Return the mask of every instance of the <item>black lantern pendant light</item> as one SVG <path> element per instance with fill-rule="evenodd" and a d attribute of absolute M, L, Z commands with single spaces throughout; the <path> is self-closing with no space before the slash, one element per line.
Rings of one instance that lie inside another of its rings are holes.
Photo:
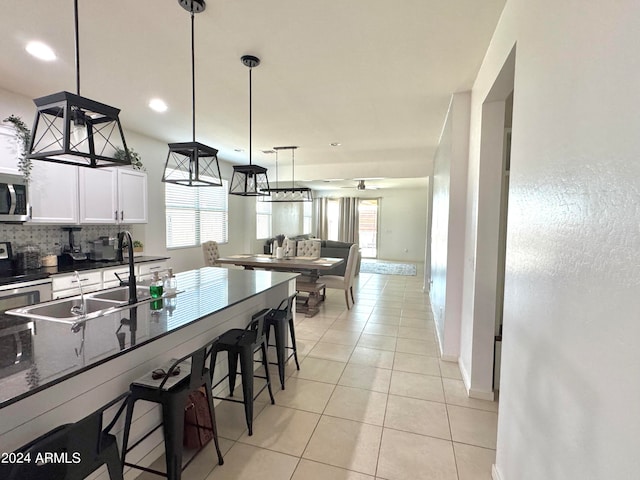
<path fill-rule="evenodd" d="M 283 146 L 281 147 L 274 147 L 276 154 L 276 187 L 268 189 L 269 196 L 264 198 L 263 201 L 268 202 L 310 202 L 313 200 L 311 188 L 305 187 L 295 187 L 295 157 L 294 153 L 298 146 Z M 292 160 L 292 178 L 291 187 L 280 187 L 278 184 L 278 150 L 291 150 Z"/>
<path fill-rule="evenodd" d="M 234 170 L 230 186 L 229 194 L 244 196 L 265 196 L 269 195 L 269 186 L 266 168 L 252 164 L 252 85 L 251 80 L 252 68 L 259 65 L 260 59 L 254 56 L 246 55 L 241 57 L 242 63 L 249 68 L 249 165 L 233 165 Z"/>
<path fill-rule="evenodd" d="M 191 13 L 191 45 L 192 101 L 192 142 L 169 143 L 169 151 L 164 170 L 162 181 L 190 187 L 215 186 L 222 186 L 222 182 L 217 157 L 218 150 L 195 141 L 195 64 L 194 17 L 195 13 L 201 13 L 206 7 L 204 0 L 178 0 L 181 6 Z"/>
<path fill-rule="evenodd" d="M 30 146 L 29 158 L 33 159 L 93 168 L 124 165 L 130 165 L 131 161 L 119 119 L 120 109 L 80 96 L 80 68 L 79 45 L 78 0 L 74 0 L 75 56 L 77 93 L 73 94 L 65 91 L 34 99 L 37 109 Z M 119 148 L 125 154 L 116 159 L 116 152 Z"/>

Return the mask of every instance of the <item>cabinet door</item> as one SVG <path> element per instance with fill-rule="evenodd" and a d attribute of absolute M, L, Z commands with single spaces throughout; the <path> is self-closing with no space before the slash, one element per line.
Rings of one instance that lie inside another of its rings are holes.
<path fill-rule="evenodd" d="M 79 207 L 80 223 L 91 224 L 112 224 L 117 223 L 119 219 L 119 215 L 117 203 L 117 170 L 113 168 L 81 168 L 79 171 Z"/>
<path fill-rule="evenodd" d="M 18 141 L 15 136 L 15 129 L 8 125 L 0 123 L 0 173 L 4 173 L 20 175 L 21 174 L 18 168 L 18 160 L 20 152 Z"/>
<path fill-rule="evenodd" d="M 147 173 L 122 168 L 117 169 L 118 181 L 118 200 L 119 222 L 127 224 L 132 223 L 148 223 L 147 204 Z"/>
<path fill-rule="evenodd" d="M 33 160 L 32 179 L 29 186 L 29 193 L 31 209 L 31 223 L 64 224 L 77 224 L 79 219 L 78 208 L 78 167 L 69 165 Z"/>

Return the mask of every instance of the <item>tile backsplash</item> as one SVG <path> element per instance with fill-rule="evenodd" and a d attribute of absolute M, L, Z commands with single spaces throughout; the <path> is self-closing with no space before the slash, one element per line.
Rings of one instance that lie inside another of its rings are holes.
<path fill-rule="evenodd" d="M 21 246 L 28 245 L 34 245 L 38 246 L 42 254 L 49 253 L 60 254 L 62 247 L 68 244 L 69 235 L 67 231 L 62 230 L 63 226 L 55 225 L 25 225 L 0 224 L 0 242 L 11 242 L 12 249 L 14 253 L 18 251 Z M 102 236 L 117 237 L 118 232 L 129 229 L 129 225 L 82 225 L 80 231 L 75 231 L 74 236 L 75 244 L 81 246 L 83 252 L 89 252 L 89 242 L 97 239 Z"/>

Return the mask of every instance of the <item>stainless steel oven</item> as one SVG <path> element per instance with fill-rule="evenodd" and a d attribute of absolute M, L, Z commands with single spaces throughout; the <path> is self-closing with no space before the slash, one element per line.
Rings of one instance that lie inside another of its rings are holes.
<path fill-rule="evenodd" d="M 34 353 L 33 335 L 35 334 L 35 326 L 33 321 L 3 314 L 6 310 L 51 300 L 51 280 L 47 279 L 0 286 L 0 379 L 30 367 L 33 363 Z"/>

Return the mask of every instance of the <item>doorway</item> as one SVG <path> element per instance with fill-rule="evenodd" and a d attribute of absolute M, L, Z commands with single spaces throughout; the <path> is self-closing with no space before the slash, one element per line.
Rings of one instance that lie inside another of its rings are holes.
<path fill-rule="evenodd" d="M 361 250 L 362 258 L 377 258 L 378 254 L 378 246 L 377 242 L 378 236 L 378 223 L 379 199 L 360 199 L 358 207 L 359 235 L 359 243 Z"/>

